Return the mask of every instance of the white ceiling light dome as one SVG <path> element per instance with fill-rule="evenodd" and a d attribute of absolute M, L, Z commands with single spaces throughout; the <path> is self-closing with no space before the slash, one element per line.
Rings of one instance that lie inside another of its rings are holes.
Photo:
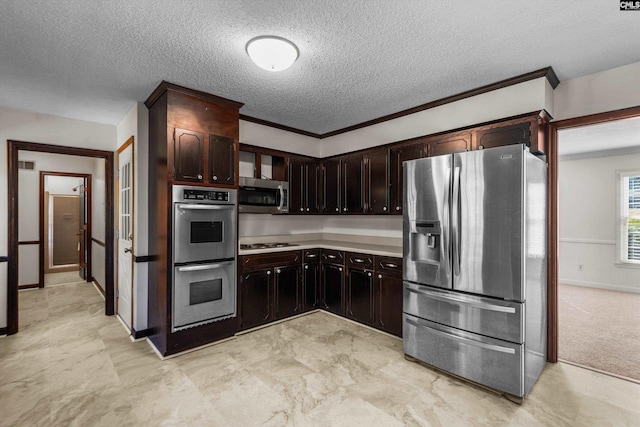
<path fill-rule="evenodd" d="M 299 55 L 299 52 L 295 44 L 283 38 L 275 36 L 261 36 L 252 39 L 246 44 L 246 49 L 249 56 L 255 64 L 264 69 L 270 71 L 281 71 L 287 69 L 295 62 Z"/>

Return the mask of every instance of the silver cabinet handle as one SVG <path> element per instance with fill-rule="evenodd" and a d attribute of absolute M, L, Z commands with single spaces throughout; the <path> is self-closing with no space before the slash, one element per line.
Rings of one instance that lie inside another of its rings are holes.
<path fill-rule="evenodd" d="M 217 205 L 195 204 L 177 204 L 177 209 L 188 210 L 230 210 L 236 207 L 233 205 Z"/>
<path fill-rule="evenodd" d="M 267 271 L 266 273 L 267 275 L 271 275 L 271 271 Z"/>
<path fill-rule="evenodd" d="M 378 278 L 382 279 L 381 278 L 383 277 L 382 274 L 378 274 Z"/>
<path fill-rule="evenodd" d="M 410 292 L 420 295 L 424 295 L 437 300 L 458 305 L 463 305 L 484 310 L 514 314 L 517 310 L 512 307 L 507 307 L 493 304 L 489 304 L 471 300 L 460 296 L 452 296 L 426 290 L 415 288 L 405 282 L 405 289 Z"/>
<path fill-rule="evenodd" d="M 276 269 L 276 273 L 279 274 L 281 273 L 281 270 L 280 269 Z"/>
<path fill-rule="evenodd" d="M 302 212 L 304 211 L 304 208 L 301 207 L 299 210 Z"/>
<path fill-rule="evenodd" d="M 392 263 L 388 263 L 383 265 L 386 267 L 391 268 L 398 268 L 398 265 Z"/>
<path fill-rule="evenodd" d="M 340 267 L 337 269 L 341 272 L 343 269 Z"/>
<path fill-rule="evenodd" d="M 484 146 L 483 145 L 479 145 L 478 148 L 479 149 L 484 149 Z"/>
<path fill-rule="evenodd" d="M 357 258 L 351 258 L 351 261 L 354 262 L 359 263 L 363 263 L 364 261 L 363 259 Z"/>
<path fill-rule="evenodd" d="M 477 347 L 499 352 L 510 354 L 515 354 L 515 349 L 481 342 L 472 339 L 451 334 L 446 332 L 431 328 L 430 326 L 417 321 L 407 318 L 406 322 L 418 327 L 428 330 L 428 332 L 445 337 L 445 338 L 457 340 L 466 344 L 472 345 Z"/>
<path fill-rule="evenodd" d="M 310 208 L 307 207 L 306 210 L 308 213 L 310 210 Z"/>
<path fill-rule="evenodd" d="M 233 260 L 228 262 L 218 263 L 212 264 L 208 264 L 188 266 L 179 267 L 177 268 L 179 272 L 186 272 L 199 271 L 215 269 L 224 266 L 232 264 Z"/>
<path fill-rule="evenodd" d="M 314 258 L 318 256 L 315 254 L 307 254 L 306 257 L 309 258 Z"/>
<path fill-rule="evenodd" d="M 339 213 L 339 208 L 338 207 L 335 209 L 337 213 L 338 211 Z"/>
<path fill-rule="evenodd" d="M 347 209 L 346 207 L 342 209 L 344 210 L 342 211 L 345 211 L 346 213 Z"/>
<path fill-rule="evenodd" d="M 371 277 L 372 275 L 372 274 L 370 271 L 368 274 L 368 277 Z"/>
<path fill-rule="evenodd" d="M 305 265 L 304 269 L 305 267 L 305 270 L 308 270 L 309 266 L 307 265 Z"/>
<path fill-rule="evenodd" d="M 201 179 L 204 177 L 200 174 L 198 174 L 197 177 L 197 179 Z"/>
<path fill-rule="evenodd" d="M 400 211 L 401 209 L 400 205 L 399 207 L 398 205 L 396 208 L 396 211 Z"/>
<path fill-rule="evenodd" d="M 383 208 L 383 211 L 387 211 L 387 207 L 385 205 Z"/>
<path fill-rule="evenodd" d="M 212 178 L 213 180 L 217 180 L 218 179 L 216 175 L 213 175 Z"/>

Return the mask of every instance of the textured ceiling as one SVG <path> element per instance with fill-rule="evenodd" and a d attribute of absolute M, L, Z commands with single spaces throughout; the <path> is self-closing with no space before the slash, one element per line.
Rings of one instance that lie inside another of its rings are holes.
<path fill-rule="evenodd" d="M 640 13 L 620 12 L 616 1 L 589 0 L 575 1 L 540 0 L 534 1 L 495 0 L 487 1 L 303 0 L 280 1 L 162 0 L 68 0 L 62 1 L 0 0 L 0 106 L 112 124 L 118 123 L 134 101 L 144 101 L 162 79 L 245 103 L 240 113 L 315 133 L 326 133 L 551 65 L 562 80 L 640 61 Z M 291 69 L 275 74 L 253 65 L 245 53 L 246 41 L 260 35 L 277 35 L 293 41 L 300 49 L 300 57 Z"/>

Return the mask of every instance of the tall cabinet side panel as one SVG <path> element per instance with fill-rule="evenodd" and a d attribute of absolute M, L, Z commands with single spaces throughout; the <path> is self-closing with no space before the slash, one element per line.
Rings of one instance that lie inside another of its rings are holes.
<path fill-rule="evenodd" d="M 167 146 L 168 142 L 167 117 L 167 95 L 165 92 L 151 107 L 149 113 L 149 170 L 148 209 L 150 213 L 148 223 L 148 235 L 157 237 L 149 240 L 149 253 L 153 260 L 149 263 L 148 320 L 148 326 L 151 330 L 150 339 L 159 351 L 164 354 L 166 347 L 166 326 L 167 308 L 166 304 L 167 284 L 167 233 L 166 229 L 167 219 L 167 192 Z"/>
<path fill-rule="evenodd" d="M 545 162 L 529 153 L 525 155 L 525 214 L 524 218 L 525 236 L 524 242 L 525 266 L 525 290 L 526 294 L 525 325 L 525 394 L 528 394 L 544 367 L 546 359 L 547 311 L 547 184 L 547 166 Z"/>

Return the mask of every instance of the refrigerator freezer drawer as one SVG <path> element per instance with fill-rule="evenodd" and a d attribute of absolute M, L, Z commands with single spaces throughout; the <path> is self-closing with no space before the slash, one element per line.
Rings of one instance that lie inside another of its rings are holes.
<path fill-rule="evenodd" d="M 433 366 L 478 383 L 516 396 L 524 396 L 523 344 L 515 344 L 470 333 L 447 327 L 412 316 L 405 313 L 403 317 L 403 341 L 404 353 Z"/>
<path fill-rule="evenodd" d="M 460 293 L 442 290 L 404 281 L 403 312 L 448 326 L 516 343 L 524 343 L 524 304 L 468 295 Z"/>

